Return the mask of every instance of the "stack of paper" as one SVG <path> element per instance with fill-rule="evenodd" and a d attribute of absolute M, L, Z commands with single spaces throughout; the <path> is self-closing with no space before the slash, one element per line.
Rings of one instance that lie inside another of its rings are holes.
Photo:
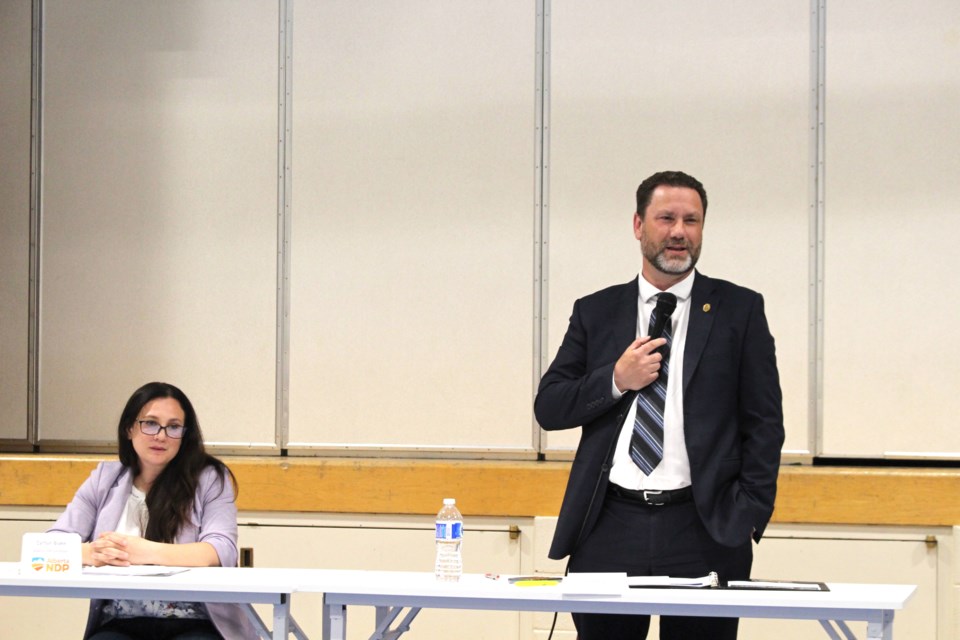
<path fill-rule="evenodd" d="M 621 596 L 626 589 L 627 578 L 625 573 L 571 573 L 564 577 L 562 582 L 559 586 L 564 597 L 598 597 Z"/>
<path fill-rule="evenodd" d="M 711 572 L 706 576 L 695 578 L 684 578 L 664 576 L 632 576 L 627 579 L 627 584 L 632 588 L 672 588 L 676 587 L 687 588 L 710 588 L 719 586 L 718 576 L 716 572 Z"/>

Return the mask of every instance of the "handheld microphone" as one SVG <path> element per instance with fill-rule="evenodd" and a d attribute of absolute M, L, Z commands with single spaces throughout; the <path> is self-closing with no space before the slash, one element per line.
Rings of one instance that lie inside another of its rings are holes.
<path fill-rule="evenodd" d="M 670 293 L 660 293 L 657 297 L 657 301 L 654 313 L 656 317 L 655 323 L 650 332 L 650 338 L 655 339 L 661 337 L 665 326 L 676 307 L 677 303 L 677 299 L 675 295 Z"/>

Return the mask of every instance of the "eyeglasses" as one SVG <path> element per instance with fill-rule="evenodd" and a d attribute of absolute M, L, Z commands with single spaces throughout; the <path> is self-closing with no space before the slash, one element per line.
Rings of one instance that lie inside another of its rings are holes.
<path fill-rule="evenodd" d="M 154 436 L 160 433 L 160 429 L 164 430 L 166 436 L 175 439 L 182 438 L 187 426 L 176 424 L 164 426 L 153 420 L 136 420 L 142 433 L 149 436 Z"/>

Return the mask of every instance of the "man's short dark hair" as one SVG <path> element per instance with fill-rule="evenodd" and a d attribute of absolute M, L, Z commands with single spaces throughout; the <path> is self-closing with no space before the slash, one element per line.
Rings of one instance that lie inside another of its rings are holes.
<path fill-rule="evenodd" d="M 699 194 L 705 217 L 707 209 L 707 196 L 703 185 L 695 178 L 685 173 L 678 171 L 662 171 L 654 174 L 643 181 L 638 188 L 636 196 L 637 202 L 637 212 L 641 219 L 644 217 L 646 209 L 650 203 L 653 191 L 660 186 L 668 186 L 689 188 L 695 190 Z"/>

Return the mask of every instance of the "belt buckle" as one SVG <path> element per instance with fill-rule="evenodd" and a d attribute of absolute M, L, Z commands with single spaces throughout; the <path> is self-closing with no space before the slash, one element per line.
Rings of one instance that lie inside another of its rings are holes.
<path fill-rule="evenodd" d="M 643 498 L 646 503 L 652 505 L 658 506 L 662 506 L 666 502 L 662 500 L 654 501 L 650 496 L 657 498 L 663 495 L 663 491 L 655 490 L 643 490 Z"/>

